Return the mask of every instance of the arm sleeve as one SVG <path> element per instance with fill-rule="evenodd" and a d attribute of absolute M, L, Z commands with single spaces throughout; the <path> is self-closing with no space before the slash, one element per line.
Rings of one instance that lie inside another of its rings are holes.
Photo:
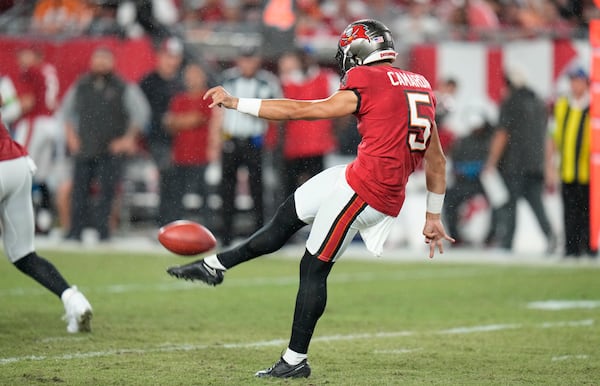
<path fill-rule="evenodd" d="M 510 115 L 508 111 L 507 103 L 505 103 L 500 106 L 498 122 L 497 128 L 501 128 L 508 129 L 508 127 L 506 127 L 511 125 L 510 118 L 509 120 Z"/>
<path fill-rule="evenodd" d="M 130 119 L 129 126 L 144 129 L 149 121 L 150 117 L 150 107 L 145 96 L 139 87 L 134 84 L 128 84 L 124 96 L 124 103 Z"/>
<path fill-rule="evenodd" d="M 339 90 L 348 90 L 354 92 L 358 98 L 357 108 L 354 114 L 358 114 L 363 106 L 363 91 L 368 84 L 368 79 L 365 79 L 364 73 L 360 72 L 360 66 L 352 68 L 346 72 L 342 78 L 340 83 Z"/>
<path fill-rule="evenodd" d="M 76 128 L 77 126 L 78 116 L 75 110 L 75 97 L 77 86 L 76 82 L 67 92 L 57 112 L 57 118 L 62 122 L 68 122 L 72 123 Z"/>
<path fill-rule="evenodd" d="M 369 83 L 364 74 L 360 67 L 354 67 L 347 71 L 342 78 L 341 83 L 339 89 L 342 90 L 360 90 L 364 88 Z"/>
<path fill-rule="evenodd" d="M 258 75 L 258 78 L 262 81 L 264 86 L 259 89 L 257 97 L 264 99 L 282 98 L 283 94 L 280 84 L 279 79 L 273 74 L 267 71 L 262 70 Z"/>
<path fill-rule="evenodd" d="M 2 96 L 3 104 L 0 110 L 2 118 L 5 122 L 9 124 L 15 121 L 21 114 L 21 107 L 18 98 L 16 90 L 12 81 L 7 77 L 0 77 L 0 95 Z"/>

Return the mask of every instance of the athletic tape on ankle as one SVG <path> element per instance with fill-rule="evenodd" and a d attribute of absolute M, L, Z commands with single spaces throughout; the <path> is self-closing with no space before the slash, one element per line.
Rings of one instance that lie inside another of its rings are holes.
<path fill-rule="evenodd" d="M 253 98 L 239 98 L 238 100 L 237 111 L 248 114 L 258 117 L 262 101 L 261 99 Z"/>
<path fill-rule="evenodd" d="M 427 212 L 435 214 L 440 214 L 442 210 L 445 194 L 439 194 L 428 191 L 427 190 L 426 207 Z"/>

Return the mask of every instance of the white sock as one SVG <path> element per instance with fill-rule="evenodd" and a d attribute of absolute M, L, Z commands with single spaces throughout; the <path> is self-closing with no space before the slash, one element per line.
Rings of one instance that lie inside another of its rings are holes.
<path fill-rule="evenodd" d="M 204 262 L 209 266 L 212 268 L 221 270 L 225 271 L 226 269 L 217 258 L 216 254 L 214 254 L 204 258 Z"/>
<path fill-rule="evenodd" d="M 72 287 L 70 287 L 63 291 L 63 292 L 61 295 L 61 299 L 63 302 L 63 304 L 66 300 L 67 299 L 71 297 L 72 295 L 76 290 L 76 287 L 75 289 Z"/>
<path fill-rule="evenodd" d="M 307 358 L 307 354 L 304 354 L 298 353 L 288 348 L 287 347 L 286 351 L 283 356 L 284 361 L 290 365 L 296 365 L 303 361 L 303 360 Z"/>

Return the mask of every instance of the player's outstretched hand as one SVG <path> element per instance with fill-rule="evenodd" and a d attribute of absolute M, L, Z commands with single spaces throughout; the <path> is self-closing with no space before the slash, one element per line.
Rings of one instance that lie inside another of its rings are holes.
<path fill-rule="evenodd" d="M 234 97 L 227 92 L 222 86 L 217 86 L 210 89 L 204 94 L 203 99 L 212 98 L 212 101 L 208 107 L 212 108 L 216 106 L 223 107 L 231 109 L 237 109 L 238 98 Z"/>
<path fill-rule="evenodd" d="M 446 240 L 454 243 L 456 239 L 454 239 L 447 234 L 441 221 L 439 214 L 435 214 L 427 213 L 425 225 L 423 230 L 423 234 L 425 237 L 425 243 L 429 244 L 430 248 L 429 259 L 434 257 L 436 246 L 441 254 L 444 252 L 443 247 L 443 241 Z"/>

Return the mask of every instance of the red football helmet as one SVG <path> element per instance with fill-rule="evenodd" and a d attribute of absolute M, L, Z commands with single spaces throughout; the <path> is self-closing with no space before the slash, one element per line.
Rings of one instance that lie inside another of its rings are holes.
<path fill-rule="evenodd" d="M 343 32 L 338 43 L 338 49 L 335 57 L 341 70 L 345 73 L 351 68 L 359 65 L 363 65 L 379 61 L 389 60 L 394 61 L 397 55 L 394 49 L 394 44 L 390 30 L 382 23 L 375 20 L 365 19 L 351 23 Z"/>

